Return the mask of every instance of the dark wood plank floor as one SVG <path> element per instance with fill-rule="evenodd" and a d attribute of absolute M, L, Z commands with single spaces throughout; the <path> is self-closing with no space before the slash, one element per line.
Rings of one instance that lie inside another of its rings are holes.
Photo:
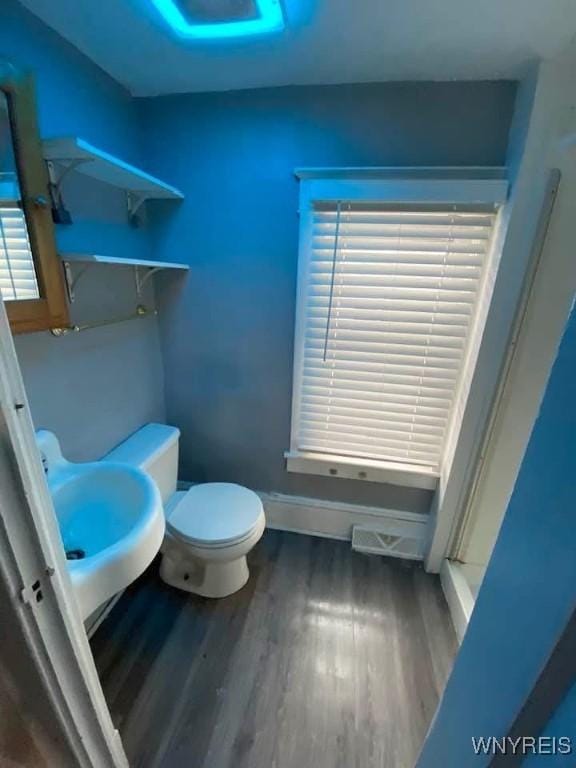
<path fill-rule="evenodd" d="M 212 601 L 171 589 L 157 578 L 157 563 L 127 591 L 92 641 L 96 662 L 114 721 L 121 732 L 132 768 L 412 768 L 434 712 L 456 650 L 456 640 L 437 578 L 425 574 L 419 566 L 353 552 L 347 543 L 269 530 L 250 556 L 251 578 L 245 589 L 227 599 Z"/>

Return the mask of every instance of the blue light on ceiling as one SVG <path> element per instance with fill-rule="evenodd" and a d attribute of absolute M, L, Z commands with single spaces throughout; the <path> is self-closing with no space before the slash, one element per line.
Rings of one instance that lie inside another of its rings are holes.
<path fill-rule="evenodd" d="M 153 4 L 177 35 L 183 38 L 194 40 L 214 40 L 240 38 L 267 34 L 280 31 L 284 28 L 285 24 L 280 0 L 255 0 L 258 11 L 258 18 L 225 22 L 205 23 L 191 23 L 185 17 L 174 0 L 152 0 Z"/>

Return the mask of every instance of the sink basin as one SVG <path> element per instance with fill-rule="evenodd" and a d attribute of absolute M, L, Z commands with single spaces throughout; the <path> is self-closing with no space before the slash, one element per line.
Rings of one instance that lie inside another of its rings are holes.
<path fill-rule="evenodd" d="M 164 535 L 164 515 L 159 491 L 153 481 L 143 472 L 127 465 L 108 462 L 72 463 L 63 458 L 57 437 L 44 429 L 36 434 L 64 546 L 68 558 L 67 565 L 82 618 L 86 619 L 102 604 L 126 587 L 142 573 L 159 551 Z"/>

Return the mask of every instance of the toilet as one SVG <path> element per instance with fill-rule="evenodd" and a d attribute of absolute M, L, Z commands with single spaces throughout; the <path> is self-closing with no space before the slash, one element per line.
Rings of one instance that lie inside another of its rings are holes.
<path fill-rule="evenodd" d="M 160 577 L 171 586 L 209 598 L 225 597 L 241 589 L 248 581 L 249 573 L 246 556 L 262 536 L 265 526 L 265 517 L 262 502 L 256 493 L 239 485 L 230 483 L 207 483 L 195 485 L 184 491 L 177 491 L 177 474 L 180 431 L 176 427 L 160 424 L 148 424 L 135 433 L 107 455 L 103 460 L 126 463 L 146 471 L 158 485 L 164 506 L 166 521 L 166 533 L 161 549 L 162 557 L 160 569 Z"/>

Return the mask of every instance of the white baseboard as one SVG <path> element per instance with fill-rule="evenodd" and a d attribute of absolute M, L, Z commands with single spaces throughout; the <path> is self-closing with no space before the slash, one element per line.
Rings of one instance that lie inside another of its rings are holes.
<path fill-rule="evenodd" d="M 441 584 L 450 612 L 452 620 L 459 642 L 461 643 L 467 628 L 475 603 L 474 597 L 466 579 L 458 563 L 445 559 L 441 567 L 440 574 Z"/>
<path fill-rule="evenodd" d="M 262 500 L 265 511 L 267 528 L 340 540 L 351 541 L 353 526 L 359 526 L 385 534 L 410 537 L 422 541 L 422 550 L 427 537 L 428 515 L 384 508 L 372 507 L 270 492 L 256 491 Z M 194 483 L 178 481 L 178 490 L 188 490 Z"/>
<path fill-rule="evenodd" d="M 300 533 L 343 540 L 352 540 L 352 527 L 356 525 L 391 534 L 404 535 L 408 533 L 416 538 L 425 538 L 428 519 L 427 515 L 394 510 L 343 503 L 275 493 L 258 492 L 264 504 L 268 528 Z"/>

